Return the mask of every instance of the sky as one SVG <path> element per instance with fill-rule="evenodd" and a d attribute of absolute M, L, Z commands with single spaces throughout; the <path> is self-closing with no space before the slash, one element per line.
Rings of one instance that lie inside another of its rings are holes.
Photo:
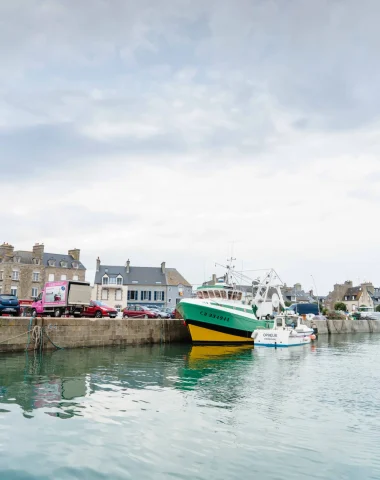
<path fill-rule="evenodd" d="M 215 273 L 224 274 L 223 265 L 232 254 L 237 271 L 274 268 L 288 285 L 298 282 L 325 295 L 336 282 L 366 280 L 380 286 L 379 212 L 380 202 L 380 61 L 379 1 L 375 0 L 155 0 L 94 0 L 82 3 L 75 0 L 14 0 L 0 3 L 0 54 L 2 65 L 0 80 L 0 242 L 10 242 L 18 249 L 30 249 L 35 242 L 44 243 L 47 252 L 62 253 L 73 247 L 81 248 L 81 259 L 88 270 L 88 280 L 93 281 L 97 256 L 106 265 L 124 265 L 128 258 L 134 266 L 159 266 L 164 260 L 167 266 L 177 268 L 191 284 L 198 285 Z"/>

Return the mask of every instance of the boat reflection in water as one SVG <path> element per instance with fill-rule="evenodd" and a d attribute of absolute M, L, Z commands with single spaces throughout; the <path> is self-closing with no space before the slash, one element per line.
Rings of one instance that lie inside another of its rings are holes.
<path fill-rule="evenodd" d="M 220 408 L 230 408 L 239 401 L 240 398 L 245 396 L 243 378 L 251 364 L 255 360 L 252 354 L 253 350 L 253 346 L 249 345 L 229 346 L 193 346 L 188 354 L 185 358 L 185 365 L 178 373 L 178 381 L 175 388 L 182 391 L 196 391 L 198 400 L 210 402 L 215 406 L 217 403 Z"/>

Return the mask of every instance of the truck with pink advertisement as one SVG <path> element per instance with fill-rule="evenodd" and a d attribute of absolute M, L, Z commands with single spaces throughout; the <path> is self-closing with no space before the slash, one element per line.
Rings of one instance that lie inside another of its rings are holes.
<path fill-rule="evenodd" d="M 90 304 L 91 296 L 91 288 L 89 283 L 76 281 L 58 281 L 54 282 L 47 282 L 39 295 L 31 305 L 32 315 L 36 316 L 47 315 L 58 317 L 65 315 L 81 316 L 85 307 Z"/>

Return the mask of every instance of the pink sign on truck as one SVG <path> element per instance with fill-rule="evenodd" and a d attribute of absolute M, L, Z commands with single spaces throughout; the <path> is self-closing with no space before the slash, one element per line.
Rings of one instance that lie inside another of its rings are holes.
<path fill-rule="evenodd" d="M 59 281 L 57 282 L 48 282 L 45 286 L 43 303 L 47 306 L 57 306 L 66 304 L 66 300 L 68 289 L 68 281 Z"/>

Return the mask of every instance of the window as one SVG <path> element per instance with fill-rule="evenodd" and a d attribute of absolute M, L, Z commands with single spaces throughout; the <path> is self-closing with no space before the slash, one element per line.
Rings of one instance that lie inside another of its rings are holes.
<path fill-rule="evenodd" d="M 32 295 L 30 295 L 34 298 L 38 296 L 38 288 L 33 287 L 32 290 Z"/>
<path fill-rule="evenodd" d="M 2 294 L 2 286 L 0 286 L 0 294 Z"/>
<path fill-rule="evenodd" d="M 17 286 L 11 286 L 11 292 L 10 290 L 11 295 L 16 296 L 17 296 Z"/>
<path fill-rule="evenodd" d="M 12 273 L 12 280 L 18 281 L 19 279 L 19 271 L 15 270 L 13 270 Z"/>
<path fill-rule="evenodd" d="M 73 275 L 73 281 L 78 281 L 79 279 L 78 275 Z"/>
<path fill-rule="evenodd" d="M 54 281 L 55 277 L 56 276 L 52 273 L 50 273 L 48 278 L 49 282 L 52 281 Z"/>
<path fill-rule="evenodd" d="M 117 285 L 122 285 L 122 279 L 123 281 L 122 277 L 118 277 L 117 280 Z"/>
<path fill-rule="evenodd" d="M 138 284 L 138 281 L 134 280 L 133 279 L 131 283 L 134 284 Z"/>
<path fill-rule="evenodd" d="M 108 289 L 102 289 L 101 294 L 101 299 L 104 300 L 108 300 Z"/>
<path fill-rule="evenodd" d="M 102 284 L 104 285 L 108 285 L 109 278 L 107 277 L 109 276 L 104 276 L 102 279 Z"/>
<path fill-rule="evenodd" d="M 78 269 L 79 267 L 79 263 L 77 262 L 72 262 L 72 266 L 74 269 Z"/>
<path fill-rule="evenodd" d="M 128 290 L 128 295 L 127 299 L 130 300 L 138 300 L 138 291 L 130 290 Z"/>
<path fill-rule="evenodd" d="M 151 291 L 141 291 L 141 298 L 142 302 L 144 300 L 149 300 L 150 302 L 151 298 Z"/>
<path fill-rule="evenodd" d="M 60 264 L 61 267 L 66 268 L 67 268 L 68 264 L 66 261 L 61 261 Z"/>
<path fill-rule="evenodd" d="M 122 300 L 122 291 L 121 289 L 117 289 L 115 292 L 115 300 Z"/>
<path fill-rule="evenodd" d="M 63 274 L 61 276 L 61 280 L 63 280 L 63 281 L 67 279 L 67 275 Z"/>
<path fill-rule="evenodd" d="M 38 265 L 40 265 L 40 259 L 36 258 L 33 258 L 33 264 Z"/>
<path fill-rule="evenodd" d="M 354 301 L 355 300 L 355 296 L 352 296 L 352 300 Z"/>
<path fill-rule="evenodd" d="M 171 298 L 169 298 L 168 301 L 168 303 L 171 303 Z"/>
<path fill-rule="evenodd" d="M 16 256 L 13 258 L 14 262 L 15 263 L 20 263 L 21 257 L 17 256 Z"/>
<path fill-rule="evenodd" d="M 154 294 L 154 300 L 157 301 L 164 301 L 164 292 L 159 291 L 155 291 Z"/>
<path fill-rule="evenodd" d="M 122 309 L 122 305 L 115 305 L 115 307 L 118 313 L 120 313 Z"/>
<path fill-rule="evenodd" d="M 109 280 L 109 284 L 117 285 L 116 284 L 116 277 L 111 277 Z"/>
<path fill-rule="evenodd" d="M 48 265 L 52 267 L 55 267 L 56 265 L 56 261 L 54 259 L 50 259 L 49 261 L 48 259 Z"/>
<path fill-rule="evenodd" d="M 4 272 L 2 271 L 0 271 L 0 280 L 4 280 L 3 279 Z"/>
<path fill-rule="evenodd" d="M 40 279 L 39 276 L 40 275 L 39 272 L 33 272 L 32 278 L 33 282 L 39 282 Z"/>

